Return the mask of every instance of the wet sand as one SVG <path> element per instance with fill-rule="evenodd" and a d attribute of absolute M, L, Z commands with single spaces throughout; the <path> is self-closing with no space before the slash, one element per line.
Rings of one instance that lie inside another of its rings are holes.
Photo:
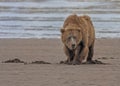
<path fill-rule="evenodd" d="M 77 66 L 72 65 L 58 64 L 61 60 L 65 60 L 65 56 L 62 48 L 62 44 L 60 40 L 58 39 L 0 39 L 0 86 L 50 86 L 119 86 L 120 84 L 120 48 L 119 43 L 120 45 L 120 39 L 96 39 L 95 48 L 95 52 L 94 59 L 96 59 L 109 64 L 103 65 L 104 64 L 99 64 L 75 65 Z M 50 64 L 26 64 L 26 65 L 22 63 L 3 63 L 1 62 L 7 60 L 11 59 L 15 59 L 13 58 L 17 58 L 28 63 L 34 61 L 44 61 L 52 63 Z"/>

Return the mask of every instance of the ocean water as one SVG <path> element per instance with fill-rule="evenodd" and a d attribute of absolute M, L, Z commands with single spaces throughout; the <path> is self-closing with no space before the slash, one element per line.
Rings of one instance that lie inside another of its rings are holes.
<path fill-rule="evenodd" d="M 93 22 L 94 28 L 95 26 L 96 36 L 98 38 L 120 38 L 120 0 L 0 0 L 0 38 L 60 38 L 60 28 L 61 28 L 66 17 L 71 14 L 75 13 L 79 15 L 89 15 L 91 18 Z"/>

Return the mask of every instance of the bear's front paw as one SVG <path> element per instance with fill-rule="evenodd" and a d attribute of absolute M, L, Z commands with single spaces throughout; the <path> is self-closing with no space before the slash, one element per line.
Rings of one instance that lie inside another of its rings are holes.
<path fill-rule="evenodd" d="M 60 61 L 60 64 L 70 64 L 72 63 L 68 60 L 64 60 L 66 61 Z"/>
<path fill-rule="evenodd" d="M 76 60 L 72 62 L 72 65 L 80 65 L 82 63 L 80 61 Z"/>

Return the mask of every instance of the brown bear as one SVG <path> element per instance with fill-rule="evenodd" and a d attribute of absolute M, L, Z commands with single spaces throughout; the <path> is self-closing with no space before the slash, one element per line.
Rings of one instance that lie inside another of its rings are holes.
<path fill-rule="evenodd" d="M 94 27 L 91 20 L 89 16 L 85 15 L 81 16 L 78 16 L 75 14 L 68 16 L 64 22 L 63 28 L 61 30 L 61 39 L 64 45 L 64 51 L 67 56 L 67 60 L 63 62 L 66 63 L 75 65 L 80 64 L 81 64 L 83 60 L 87 60 L 87 62 L 92 62 L 92 59 L 94 51 L 95 34 L 95 32 Z"/>

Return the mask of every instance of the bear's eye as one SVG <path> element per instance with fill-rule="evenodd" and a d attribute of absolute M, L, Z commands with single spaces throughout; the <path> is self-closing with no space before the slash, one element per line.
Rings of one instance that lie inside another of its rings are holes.
<path fill-rule="evenodd" d="M 76 39 L 75 35 L 74 37 L 73 35 L 73 39 Z"/>
<path fill-rule="evenodd" d="M 72 37 L 68 37 L 64 40 L 67 42 L 69 42 L 71 38 Z"/>
<path fill-rule="evenodd" d="M 70 41 L 71 37 L 68 37 L 68 41 Z"/>
<path fill-rule="evenodd" d="M 74 36 L 71 37 L 71 36 L 67 38 L 67 41 L 71 41 L 72 38 L 75 39 L 77 38 Z"/>

